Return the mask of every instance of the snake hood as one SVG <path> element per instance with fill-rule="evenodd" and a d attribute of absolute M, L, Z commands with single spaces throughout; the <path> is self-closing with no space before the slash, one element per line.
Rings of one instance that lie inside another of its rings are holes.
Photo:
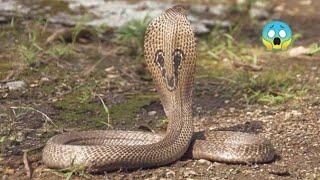
<path fill-rule="evenodd" d="M 190 99 L 192 95 L 193 79 L 195 68 L 196 51 L 195 50 L 196 44 L 193 29 L 186 17 L 188 11 L 186 6 L 178 5 L 165 11 L 163 15 L 153 20 L 150 24 L 146 32 L 145 41 L 145 56 L 148 64 L 148 68 L 156 82 L 159 92 L 160 92 L 162 101 L 171 101 L 175 96 L 179 100 L 181 95 L 185 99 Z M 168 94 L 171 96 L 164 96 L 164 94 Z"/>

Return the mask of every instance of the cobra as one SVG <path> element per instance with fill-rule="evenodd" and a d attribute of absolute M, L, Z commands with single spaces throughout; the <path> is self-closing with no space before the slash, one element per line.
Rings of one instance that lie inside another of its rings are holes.
<path fill-rule="evenodd" d="M 81 165 L 88 171 L 94 172 L 99 171 L 110 171 L 120 169 L 128 169 L 156 167 L 166 165 L 178 160 L 188 151 L 194 159 L 204 159 L 229 163 L 261 163 L 271 161 L 274 157 L 274 151 L 272 146 L 268 140 L 259 136 L 245 133 L 224 131 L 205 132 L 194 132 L 192 111 L 194 84 L 194 77 L 196 61 L 196 42 L 194 33 L 192 27 L 187 19 L 187 8 L 181 5 L 177 5 L 167 10 L 160 16 L 156 18 L 149 24 L 145 36 L 144 52 L 148 68 L 154 80 L 167 117 L 169 121 L 165 135 L 155 134 L 145 132 L 125 131 L 100 131 L 70 132 L 57 135 L 51 138 L 47 143 L 43 150 L 43 161 L 45 165 L 51 168 L 65 168 L 76 165 Z"/>

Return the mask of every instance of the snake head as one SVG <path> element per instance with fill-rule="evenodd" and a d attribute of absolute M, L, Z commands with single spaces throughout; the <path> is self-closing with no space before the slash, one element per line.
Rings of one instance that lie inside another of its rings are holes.
<path fill-rule="evenodd" d="M 169 99 L 173 96 L 179 94 L 181 90 L 186 94 L 190 94 L 193 84 L 193 78 L 195 69 L 196 49 L 196 44 L 193 29 L 186 15 L 188 11 L 186 6 L 178 5 L 165 11 L 165 13 L 151 21 L 147 28 L 144 43 L 144 47 L 145 59 L 146 59 L 148 68 L 152 75 L 161 94 L 166 95 L 170 94 L 170 96 L 165 96 Z M 187 88 L 187 92 L 183 90 Z"/>
<path fill-rule="evenodd" d="M 159 50 L 155 53 L 154 62 L 161 72 L 161 75 L 165 83 L 168 90 L 171 91 L 175 90 L 178 85 L 179 77 L 179 71 L 181 68 L 181 62 L 182 62 L 184 58 L 184 54 L 183 50 L 179 49 L 175 49 L 172 53 L 168 53 L 166 58 L 166 54 L 162 51 L 164 50 Z M 165 58 L 167 59 L 165 62 Z"/>
<path fill-rule="evenodd" d="M 190 5 L 184 4 L 178 4 L 180 5 L 176 5 L 171 8 L 165 11 L 167 12 L 164 13 L 170 13 L 174 12 L 172 13 L 177 13 L 185 15 L 187 15 L 190 8 Z"/>

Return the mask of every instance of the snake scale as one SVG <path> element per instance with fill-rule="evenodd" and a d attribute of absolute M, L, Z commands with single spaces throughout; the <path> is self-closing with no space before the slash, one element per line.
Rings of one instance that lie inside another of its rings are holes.
<path fill-rule="evenodd" d="M 186 7 L 182 5 L 177 5 L 165 11 L 161 16 L 152 20 L 147 29 L 145 36 L 145 58 L 149 69 L 157 87 L 164 110 L 169 121 L 167 130 L 165 135 L 159 135 L 145 132 L 123 131 L 101 131 L 69 132 L 57 135 L 51 138 L 47 143 L 43 150 L 43 161 L 46 166 L 50 168 L 65 168 L 76 165 L 84 166 L 86 170 L 91 172 L 104 171 L 111 171 L 119 169 L 125 169 L 148 168 L 166 165 L 178 160 L 187 152 L 191 152 L 192 158 L 199 159 L 204 159 L 229 163 L 261 163 L 271 161 L 274 157 L 274 151 L 269 141 L 261 137 L 256 135 L 238 132 L 218 131 L 207 133 L 194 133 L 193 124 L 192 111 L 194 84 L 194 78 L 196 58 L 196 42 L 193 30 L 186 16 L 188 11 Z"/>

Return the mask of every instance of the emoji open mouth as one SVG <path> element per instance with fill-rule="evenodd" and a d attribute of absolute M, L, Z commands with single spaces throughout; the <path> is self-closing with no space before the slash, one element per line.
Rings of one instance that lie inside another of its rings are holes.
<path fill-rule="evenodd" d="M 280 45 L 281 43 L 281 42 L 280 38 L 276 37 L 275 39 L 274 37 L 273 44 L 276 45 Z"/>

